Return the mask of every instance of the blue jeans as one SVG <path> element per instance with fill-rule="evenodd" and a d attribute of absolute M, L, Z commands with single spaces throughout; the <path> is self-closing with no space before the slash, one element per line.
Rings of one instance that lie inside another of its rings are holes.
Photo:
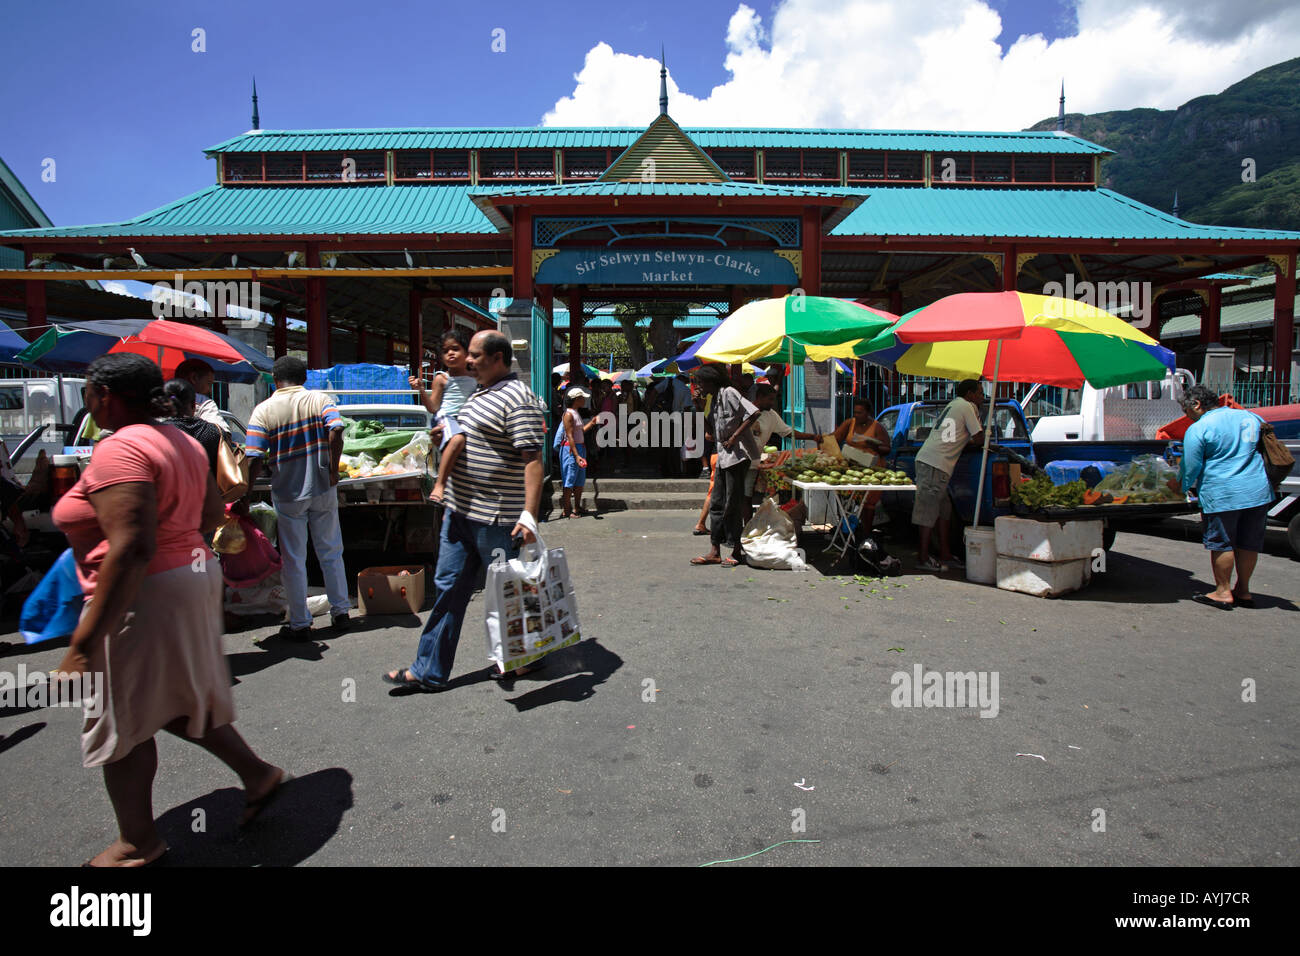
<path fill-rule="evenodd" d="M 495 551 L 502 550 L 508 560 L 518 556 L 518 549 L 512 545 L 510 537 L 514 522 L 491 525 L 475 521 L 449 510 L 445 514 L 440 537 L 440 546 L 434 580 L 436 599 L 420 638 L 416 659 L 409 669 L 412 677 L 425 683 L 437 685 L 445 684 L 451 671 L 465 613 L 479 569 L 493 561 Z"/>
<path fill-rule="evenodd" d="M 293 501 L 272 500 L 277 516 L 277 532 L 279 548 L 283 559 L 282 576 L 288 607 L 291 628 L 305 628 L 312 625 L 312 617 L 307 608 L 306 550 L 309 531 L 322 572 L 333 615 L 347 614 L 351 606 L 343 557 L 343 543 L 338 514 L 337 491 L 333 487 L 314 497 Z"/>

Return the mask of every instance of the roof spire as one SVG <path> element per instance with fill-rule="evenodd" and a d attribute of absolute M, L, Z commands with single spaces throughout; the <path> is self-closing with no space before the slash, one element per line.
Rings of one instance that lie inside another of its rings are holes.
<path fill-rule="evenodd" d="M 256 130 L 260 129 L 260 121 L 258 109 L 258 102 L 255 79 L 254 75 L 253 80 L 252 105 L 252 129 Z"/>
<path fill-rule="evenodd" d="M 1065 132 L 1065 102 L 1064 83 L 1062 78 L 1060 97 L 1058 111 L 1057 125 L 1056 129 L 1060 132 Z"/>
<path fill-rule="evenodd" d="M 661 44 L 660 96 L 659 101 L 660 111 L 660 115 L 667 115 L 668 111 L 668 96 L 666 78 L 667 76 L 663 44 Z"/>
<path fill-rule="evenodd" d="M 1179 218 L 1179 207 L 1178 192 L 1176 188 L 1173 203 L 1172 214 L 1174 218 Z"/>

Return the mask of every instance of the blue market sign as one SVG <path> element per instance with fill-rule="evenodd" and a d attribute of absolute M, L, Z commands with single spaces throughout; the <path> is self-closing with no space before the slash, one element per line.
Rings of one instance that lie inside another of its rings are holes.
<path fill-rule="evenodd" d="M 536 256 L 547 256 L 538 266 L 534 280 L 537 284 L 643 285 L 798 285 L 798 276 L 792 260 L 774 252 L 737 250 L 640 248 L 619 250 L 600 248 L 596 249 L 565 249 L 552 253 L 537 251 Z"/>

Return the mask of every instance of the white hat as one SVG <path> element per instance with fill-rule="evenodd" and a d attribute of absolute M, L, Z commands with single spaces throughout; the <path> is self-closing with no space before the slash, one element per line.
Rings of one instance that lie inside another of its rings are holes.
<path fill-rule="evenodd" d="M 567 391 L 566 396 L 570 400 L 577 397 L 590 398 L 590 393 L 586 390 L 578 386 L 574 386 Z"/>

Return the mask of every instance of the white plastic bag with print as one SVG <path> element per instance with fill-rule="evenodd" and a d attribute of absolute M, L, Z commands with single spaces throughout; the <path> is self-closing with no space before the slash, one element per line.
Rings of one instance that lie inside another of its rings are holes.
<path fill-rule="evenodd" d="M 740 541 L 749 566 L 767 569 L 782 569 L 806 572 L 807 566 L 803 552 L 798 548 L 795 526 L 788 515 L 782 511 L 773 498 L 766 498 L 744 530 Z"/>
<path fill-rule="evenodd" d="M 486 609 L 485 626 L 488 656 L 503 671 L 509 671 L 535 661 L 557 649 L 575 644 L 581 639 L 576 602 L 563 548 L 547 549 L 531 516 L 526 513 L 523 522 L 537 537 L 536 543 L 524 544 L 517 559 L 494 561 L 487 569 L 485 592 Z"/>

